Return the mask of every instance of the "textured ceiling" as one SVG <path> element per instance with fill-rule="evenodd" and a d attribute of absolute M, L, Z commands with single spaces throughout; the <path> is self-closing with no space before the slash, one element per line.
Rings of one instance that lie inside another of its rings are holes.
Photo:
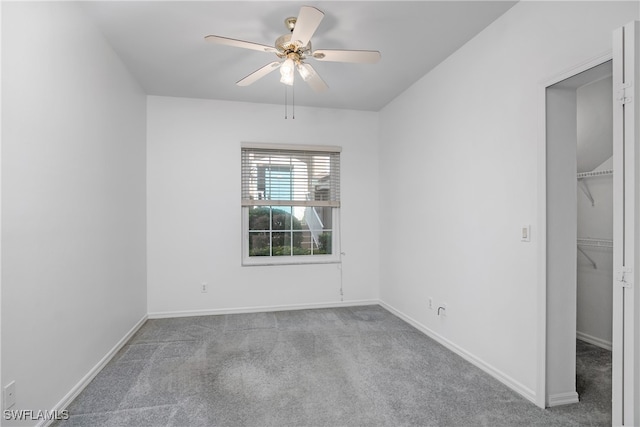
<path fill-rule="evenodd" d="M 508 1 L 318 1 L 313 2 L 273 1 L 91 1 L 80 4 L 89 17 L 97 26 L 149 95 L 155 95 L 280 104 L 284 102 L 285 90 L 277 71 L 246 87 L 235 86 L 235 82 L 277 58 L 274 54 L 207 43 L 203 40 L 205 35 L 214 34 L 272 46 L 276 38 L 287 32 L 283 22 L 286 17 L 297 16 L 302 5 L 316 6 L 326 15 L 311 41 L 314 49 L 352 49 L 379 50 L 383 58 L 376 64 L 351 64 L 308 60 L 329 86 L 329 91 L 319 94 L 314 92 L 299 78 L 294 85 L 296 105 L 378 111 L 516 3 Z"/>

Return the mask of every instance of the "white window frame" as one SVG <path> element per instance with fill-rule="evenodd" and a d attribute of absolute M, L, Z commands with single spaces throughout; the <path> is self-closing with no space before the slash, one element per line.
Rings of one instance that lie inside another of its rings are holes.
<path fill-rule="evenodd" d="M 263 256 L 249 256 L 249 210 L 252 208 L 243 204 L 241 208 L 242 222 L 242 266 L 251 266 L 286 265 L 315 264 L 322 264 L 339 263 L 341 259 L 340 236 L 340 206 L 331 206 L 331 213 L 332 222 L 331 233 L 331 254 Z M 251 143 L 243 142 L 240 149 L 257 149 L 314 152 L 341 152 L 341 147 L 331 146 L 321 146 L 278 144 L 273 144 Z M 298 205 L 294 202 L 286 202 L 275 200 L 270 206 L 276 208 L 279 206 L 305 206 L 301 204 Z"/>

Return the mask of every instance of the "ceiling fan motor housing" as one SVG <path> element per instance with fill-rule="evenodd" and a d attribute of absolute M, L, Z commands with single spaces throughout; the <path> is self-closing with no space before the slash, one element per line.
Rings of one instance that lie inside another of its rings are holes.
<path fill-rule="evenodd" d="M 311 52 L 311 41 L 306 46 L 302 47 L 297 43 L 295 41 L 291 41 L 292 34 L 286 34 L 279 37 L 275 42 L 275 46 L 281 53 L 278 54 L 279 57 L 285 57 L 291 53 L 295 53 L 301 57 L 299 58 L 304 58 L 304 55 Z"/>

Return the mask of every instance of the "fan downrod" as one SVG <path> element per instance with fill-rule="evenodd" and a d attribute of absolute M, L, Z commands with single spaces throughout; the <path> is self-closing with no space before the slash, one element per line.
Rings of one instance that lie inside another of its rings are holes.
<path fill-rule="evenodd" d="M 291 32 L 293 32 L 295 25 L 297 21 L 297 17 L 289 17 L 284 20 L 284 21 L 286 28 Z"/>

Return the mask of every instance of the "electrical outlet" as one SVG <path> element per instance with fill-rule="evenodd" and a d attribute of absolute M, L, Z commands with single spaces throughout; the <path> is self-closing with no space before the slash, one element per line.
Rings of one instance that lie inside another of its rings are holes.
<path fill-rule="evenodd" d="M 428 307 L 431 311 L 433 308 L 433 299 L 434 298 L 430 297 L 428 299 Z"/>
<path fill-rule="evenodd" d="M 9 384 L 5 386 L 3 392 L 4 390 L 4 409 L 6 409 L 10 408 L 15 405 L 16 401 L 15 390 L 15 381 L 13 381 L 9 383 Z"/>
<path fill-rule="evenodd" d="M 208 286 L 207 282 L 202 282 L 201 285 L 201 292 L 203 293 L 207 293 L 208 291 Z"/>

